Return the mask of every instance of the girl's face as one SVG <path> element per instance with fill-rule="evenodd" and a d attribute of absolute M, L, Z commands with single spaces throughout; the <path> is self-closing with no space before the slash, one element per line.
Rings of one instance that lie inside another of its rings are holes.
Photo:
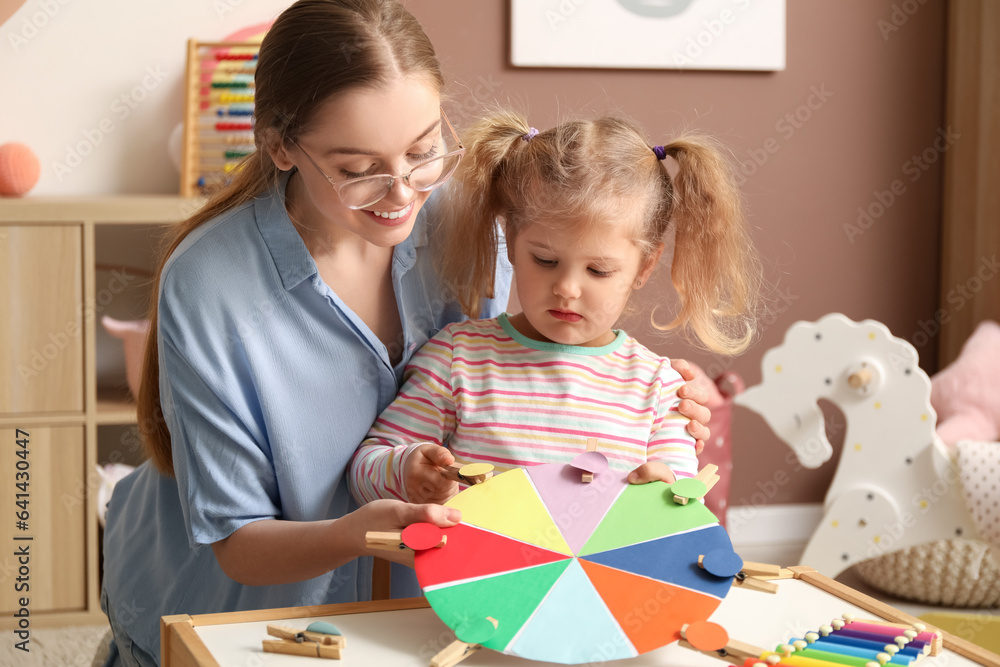
<path fill-rule="evenodd" d="M 630 293 L 648 279 L 659 257 L 659 251 L 646 261 L 631 236 L 624 233 L 629 224 L 616 225 L 611 229 L 592 226 L 582 235 L 570 223 L 554 226 L 531 224 L 516 233 L 509 251 L 515 270 L 515 288 L 524 313 L 512 318 L 512 323 L 523 334 L 532 339 L 563 344 L 598 347 L 611 343 L 615 337 L 612 328 L 624 309 Z"/>
<path fill-rule="evenodd" d="M 442 125 L 439 93 L 435 84 L 425 76 L 407 75 L 375 89 L 354 89 L 323 104 L 307 133 L 300 136 L 296 145 L 271 151 L 275 162 L 282 170 L 297 166 L 302 188 L 289 187 L 289 207 L 302 227 L 321 230 L 335 239 L 358 237 L 378 247 L 391 247 L 405 240 L 410 233 L 417 215 L 430 193 L 412 190 L 401 177 L 396 179 L 389 193 L 382 199 L 361 209 L 352 209 L 345 205 L 324 174 L 337 184 L 360 176 L 387 174 L 395 176 L 408 173 L 418 164 L 453 148 L 450 130 Z"/>

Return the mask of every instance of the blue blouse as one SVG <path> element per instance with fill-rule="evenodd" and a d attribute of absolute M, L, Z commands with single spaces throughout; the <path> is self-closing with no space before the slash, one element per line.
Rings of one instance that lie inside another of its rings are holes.
<path fill-rule="evenodd" d="M 276 191 L 232 210 L 199 227 L 183 241 L 165 265 L 160 284 L 158 330 L 161 403 L 171 438 L 176 479 L 165 478 L 148 461 L 117 485 L 108 508 L 104 547 L 104 593 L 124 630 L 141 649 L 159 656 L 159 616 L 336 603 L 370 599 L 371 558 L 361 558 L 309 581 L 273 586 L 242 586 L 223 573 L 210 546 L 248 523 L 263 519 L 313 521 L 339 517 L 357 508 L 348 491 L 346 471 L 350 458 L 381 411 L 395 398 L 405 365 L 414 352 L 445 325 L 463 318 L 457 304 L 445 299 L 429 244 L 437 197 L 432 196 L 420 212 L 410 237 L 393 249 L 392 278 L 403 330 L 399 364 L 391 365 L 389 350 L 326 284 L 286 212 L 284 202 L 285 175 Z M 484 305 L 483 318 L 502 313 L 510 290 L 511 268 L 501 250 L 495 298 Z M 420 594 L 411 570 L 393 567 L 393 596 Z"/>

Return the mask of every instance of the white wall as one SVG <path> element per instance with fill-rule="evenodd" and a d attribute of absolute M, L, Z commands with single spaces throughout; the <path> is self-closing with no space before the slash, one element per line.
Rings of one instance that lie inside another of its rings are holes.
<path fill-rule="evenodd" d="M 39 157 L 43 172 L 31 195 L 73 195 L 178 193 L 179 175 L 168 155 L 168 137 L 182 118 L 186 40 L 192 37 L 204 41 L 223 39 L 242 29 L 271 20 L 293 0 L 27 0 L 0 28 L 0 144 L 11 142 L 27 143 Z M 18 0 L 1 2 L 0 20 Z"/>

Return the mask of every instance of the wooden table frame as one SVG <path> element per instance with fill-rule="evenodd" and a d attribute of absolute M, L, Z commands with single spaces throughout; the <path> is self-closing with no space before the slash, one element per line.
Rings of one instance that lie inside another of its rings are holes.
<path fill-rule="evenodd" d="M 189 616 L 185 615 L 166 616 L 161 619 L 161 667 L 218 667 L 218 663 L 195 631 L 195 627 L 236 623 L 414 609 L 423 609 L 429 607 L 425 598 L 408 598 L 404 599 L 311 606 Z M 796 578 L 865 610 L 880 618 L 891 622 L 911 624 L 922 621 L 893 607 L 829 578 L 806 566 L 788 568 Z M 1000 667 L 1000 656 L 950 633 L 943 632 L 944 648 L 952 651 L 986 667 Z M 727 663 L 719 661 L 720 667 Z"/>
<path fill-rule="evenodd" d="M 166 667 L 218 667 L 218 663 L 195 631 L 194 627 L 270 620 L 313 617 L 429 608 L 427 600 L 421 597 L 374 601 L 271 609 L 198 615 L 181 615 L 165 616 L 161 618 L 161 666 Z"/>

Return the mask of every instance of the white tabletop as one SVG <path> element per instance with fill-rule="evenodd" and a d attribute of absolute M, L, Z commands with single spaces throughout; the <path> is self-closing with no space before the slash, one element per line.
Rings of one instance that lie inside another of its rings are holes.
<path fill-rule="evenodd" d="M 216 625 L 196 626 L 195 631 L 222 667 L 302 667 L 309 664 L 321 665 L 317 659 L 262 652 L 262 641 L 267 638 L 266 627 L 269 623 L 305 628 L 311 621 L 324 620 L 336 625 L 346 637 L 346 647 L 339 666 L 426 667 L 433 656 L 455 638 L 430 608 L 420 609 Z M 792 638 L 801 637 L 847 612 L 862 618 L 873 618 L 872 614 L 802 581 L 789 579 L 779 581 L 779 592 L 775 595 L 733 588 L 710 620 L 725 627 L 732 638 L 769 650 Z M 673 644 L 632 659 L 603 663 L 633 667 L 726 667 L 726 663 Z M 507 666 L 547 664 L 518 658 L 483 649 L 462 662 L 462 666 Z M 924 657 L 919 667 L 973 667 L 973 661 L 946 650 L 936 657 Z"/>

